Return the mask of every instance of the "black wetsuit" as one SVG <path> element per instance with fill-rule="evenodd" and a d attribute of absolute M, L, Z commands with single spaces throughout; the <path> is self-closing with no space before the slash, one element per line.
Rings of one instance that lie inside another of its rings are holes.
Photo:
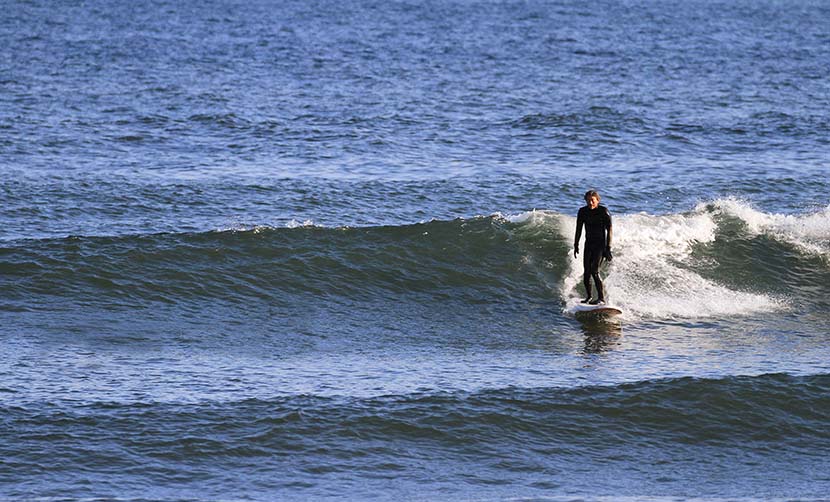
<path fill-rule="evenodd" d="M 591 296 L 591 278 L 593 278 L 597 288 L 599 300 L 604 300 L 604 291 L 601 279 L 599 275 L 599 267 L 605 251 L 611 245 L 612 223 L 610 214 L 606 207 L 600 205 L 593 210 L 588 206 L 581 207 L 578 213 L 575 240 L 575 247 L 577 247 L 581 236 L 583 224 L 585 228 L 586 238 L 583 251 L 584 285 L 589 299 Z"/>

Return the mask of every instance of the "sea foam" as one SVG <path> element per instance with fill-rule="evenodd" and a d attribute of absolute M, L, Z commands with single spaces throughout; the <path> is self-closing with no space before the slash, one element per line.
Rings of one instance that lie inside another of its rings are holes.
<path fill-rule="evenodd" d="M 699 204 L 695 209 L 696 213 L 723 215 L 739 219 L 746 225 L 746 230 L 753 235 L 764 235 L 793 246 L 803 253 L 810 255 L 819 255 L 830 263 L 830 205 L 813 213 L 791 215 L 787 214 L 765 213 L 754 208 L 747 202 L 733 198 L 727 198 Z"/>
<path fill-rule="evenodd" d="M 628 318 L 672 319 L 700 319 L 750 315 L 754 313 L 779 309 L 786 305 L 783 301 L 765 294 L 732 288 L 697 274 L 690 260 L 694 245 L 712 243 L 715 239 L 718 227 L 714 212 L 700 206 L 690 213 L 662 215 L 636 214 L 615 216 L 613 242 L 614 260 L 602 271 L 608 302 L 621 308 Z M 561 294 L 565 301 L 565 311 L 570 312 L 579 301 L 582 293 L 576 288 L 583 280 L 581 257 L 570 259 L 568 271 L 561 285 Z M 566 238 L 572 239 L 576 224 L 575 217 L 561 215 L 559 223 L 561 231 Z"/>

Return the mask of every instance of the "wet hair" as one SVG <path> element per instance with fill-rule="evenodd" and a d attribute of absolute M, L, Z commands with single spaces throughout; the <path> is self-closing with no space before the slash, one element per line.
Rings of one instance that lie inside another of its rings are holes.
<path fill-rule="evenodd" d="M 599 194 L 596 190 L 590 190 L 585 193 L 584 198 L 584 199 L 587 203 L 588 201 L 591 197 L 596 197 L 598 201 L 602 199 L 601 198 Z"/>

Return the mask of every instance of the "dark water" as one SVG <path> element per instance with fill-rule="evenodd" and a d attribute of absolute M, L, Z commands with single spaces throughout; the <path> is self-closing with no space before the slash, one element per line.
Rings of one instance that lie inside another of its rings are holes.
<path fill-rule="evenodd" d="M 302 2 L 6 2 L 0 14 L 0 396 L 0 498 L 48 500 L 823 500 L 830 491 L 830 182 L 830 5 L 817 1 L 580 2 L 437 0 L 422 2 L 322 1 Z M 587 188 L 598 188 L 615 219 L 614 261 L 603 270 L 610 301 L 625 311 L 615 322 L 579 322 L 572 313 L 582 288 L 579 263 L 570 256 L 577 209 Z"/>

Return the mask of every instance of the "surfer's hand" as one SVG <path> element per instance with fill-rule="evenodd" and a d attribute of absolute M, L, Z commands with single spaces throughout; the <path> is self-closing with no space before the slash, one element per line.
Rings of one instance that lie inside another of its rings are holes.
<path fill-rule="evenodd" d="M 577 244 L 575 245 L 574 246 L 574 258 L 578 258 L 577 257 L 579 253 L 578 244 Z"/>
<path fill-rule="evenodd" d="M 611 262 L 613 258 L 610 247 L 611 246 L 607 246 L 603 252 L 603 257 L 609 262 Z"/>

